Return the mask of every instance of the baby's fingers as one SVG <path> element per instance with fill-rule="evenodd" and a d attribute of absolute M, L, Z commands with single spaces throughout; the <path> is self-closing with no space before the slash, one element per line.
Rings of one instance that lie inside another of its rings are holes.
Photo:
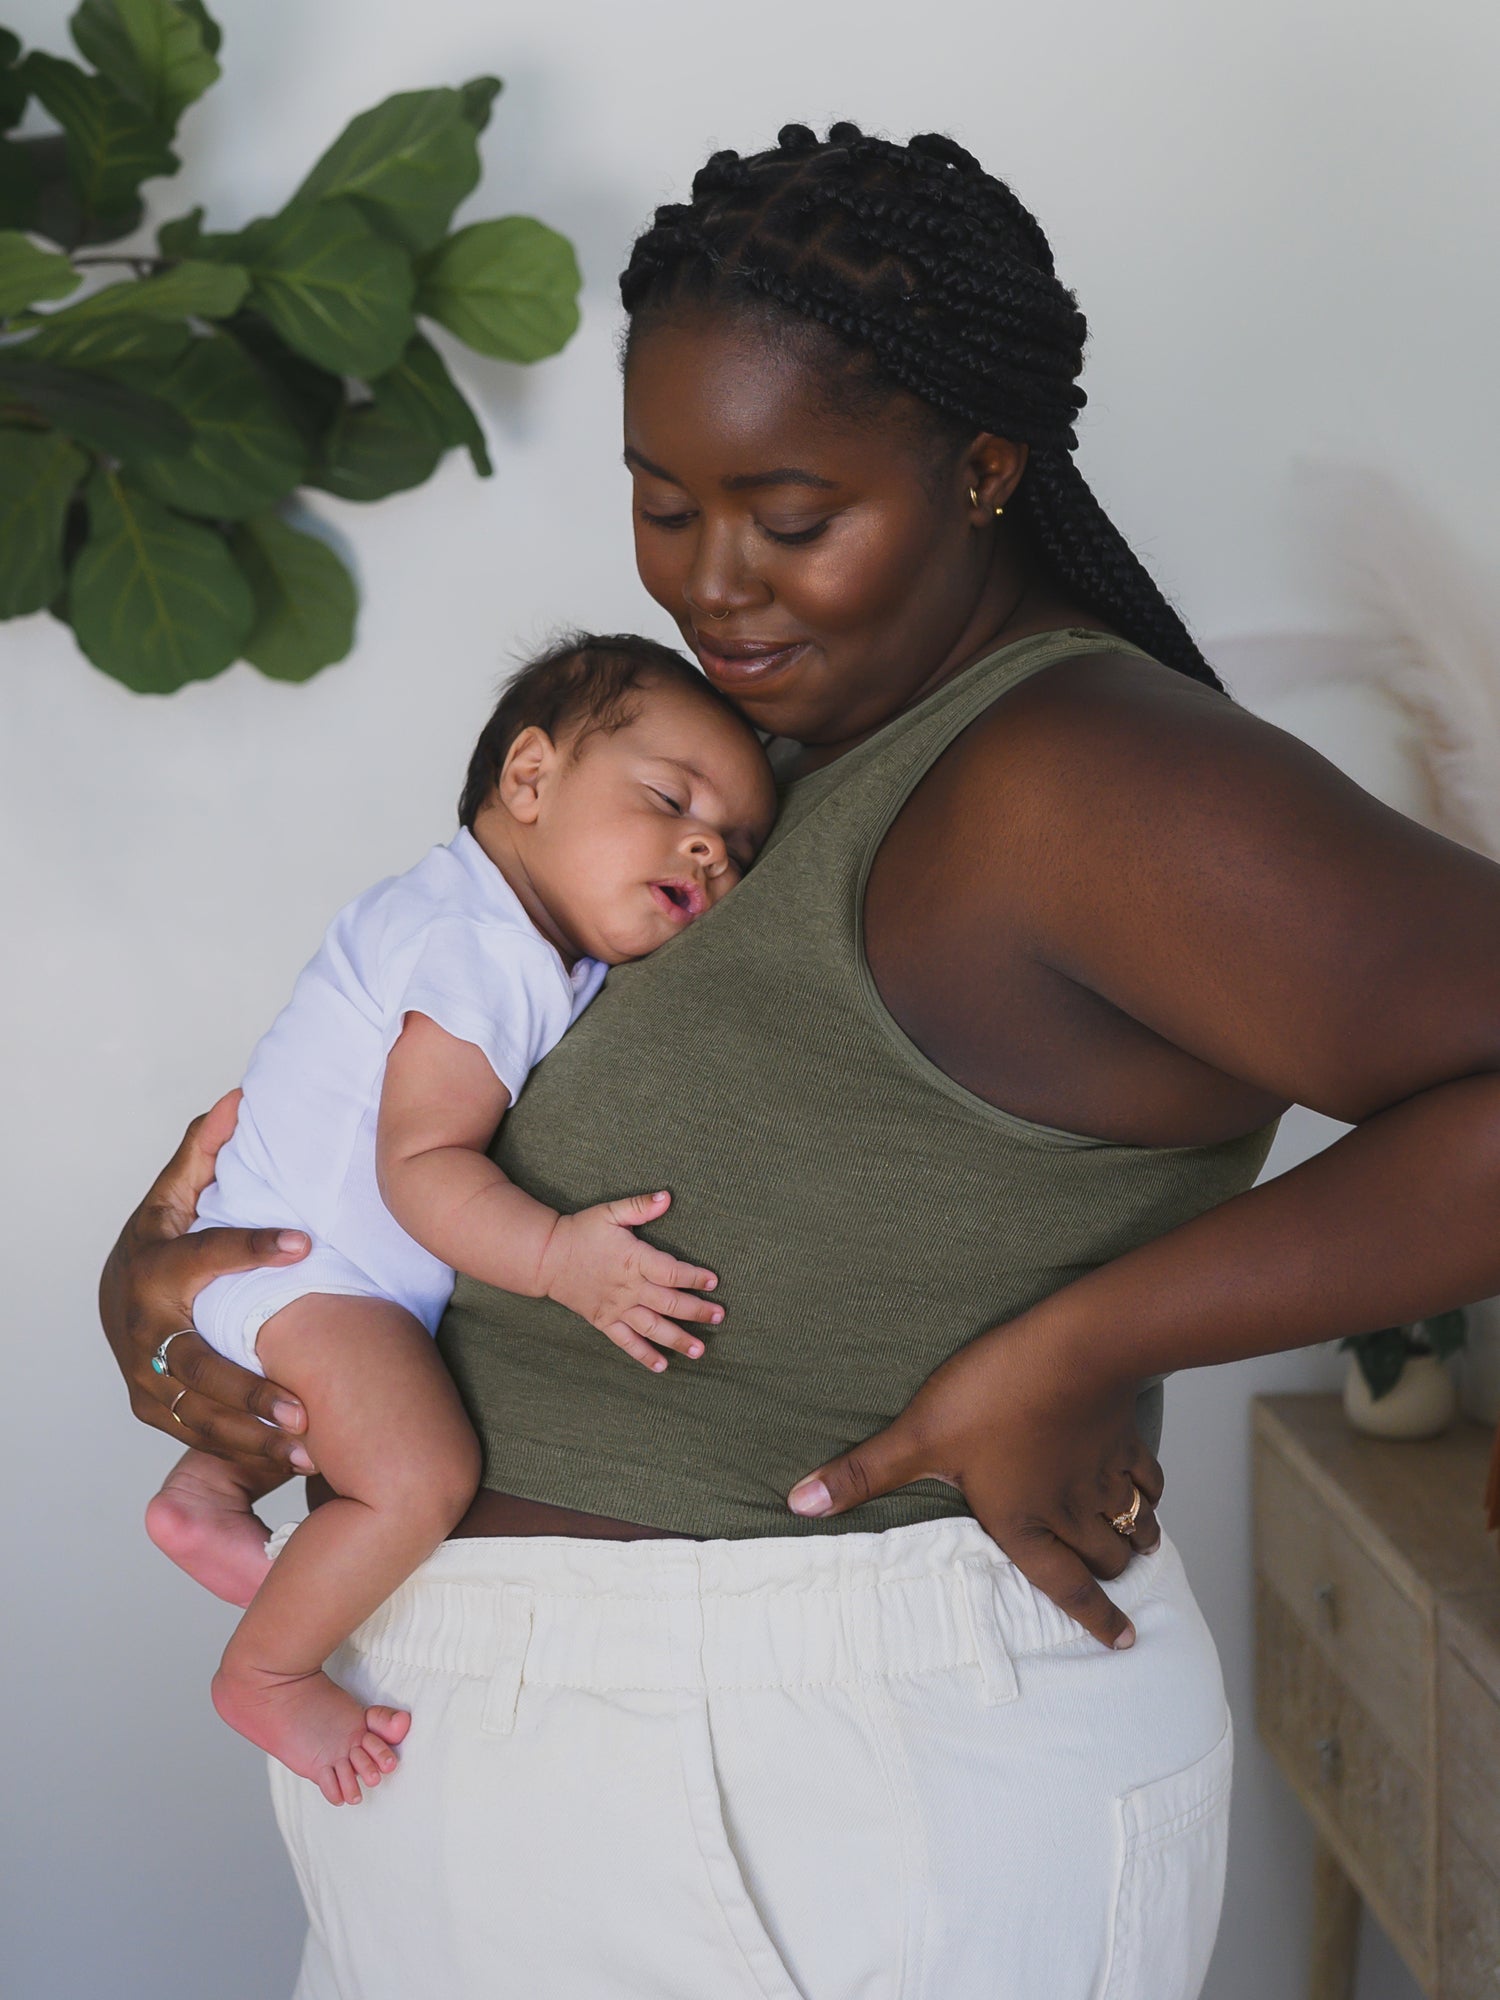
<path fill-rule="evenodd" d="M 643 1305 L 631 1308 L 616 1321 L 604 1328 L 606 1336 L 623 1351 L 655 1373 L 663 1372 L 668 1364 L 657 1348 L 667 1346 L 696 1359 L 703 1352 L 703 1343 L 683 1329 Z"/>
<path fill-rule="evenodd" d="M 654 1193 L 639 1194 L 600 1204 L 610 1220 L 623 1227 L 635 1228 L 656 1220 L 665 1213 L 671 1199 L 669 1192 L 662 1191 Z"/>
<path fill-rule="evenodd" d="M 653 1247 L 646 1247 L 640 1265 L 641 1273 L 648 1281 L 660 1286 L 704 1292 L 713 1291 L 717 1285 L 717 1276 L 707 1269 L 691 1265 Z"/>
<path fill-rule="evenodd" d="M 724 1309 L 715 1303 L 692 1294 L 670 1290 L 658 1285 L 648 1285 L 642 1289 L 642 1304 L 654 1311 L 673 1319 L 718 1326 L 724 1318 Z"/>

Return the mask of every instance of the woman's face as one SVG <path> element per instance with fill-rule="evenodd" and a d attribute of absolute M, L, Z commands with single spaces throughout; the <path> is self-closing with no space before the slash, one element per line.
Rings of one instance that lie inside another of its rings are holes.
<path fill-rule="evenodd" d="M 673 619 L 712 682 L 735 701 L 757 727 L 811 745 L 838 747 L 878 726 L 964 663 L 994 631 L 996 543 L 992 511 L 1017 478 L 1025 452 L 996 438 L 947 448 L 920 421 L 921 406 L 898 392 L 878 413 L 858 420 L 833 412 L 807 362 L 749 326 L 702 311 L 648 325 L 632 341 L 625 379 L 625 457 L 634 477 L 634 542 L 641 581 Z M 968 500 L 977 465 L 982 492 L 978 511 Z M 1014 459 L 1013 472 L 995 468 L 995 448 Z"/>

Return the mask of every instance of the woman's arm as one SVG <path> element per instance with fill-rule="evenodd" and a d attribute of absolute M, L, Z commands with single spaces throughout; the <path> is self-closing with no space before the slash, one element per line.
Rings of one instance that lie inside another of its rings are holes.
<path fill-rule="evenodd" d="M 215 1157 L 234 1129 L 241 1094 L 236 1089 L 191 1123 L 175 1155 L 126 1223 L 103 1268 L 99 1293 L 101 1320 L 138 1418 L 177 1439 L 224 1457 L 258 1462 L 269 1487 L 290 1468 L 310 1473 L 313 1464 L 296 1434 L 306 1428 L 305 1412 L 289 1393 L 219 1356 L 192 1330 L 171 1341 L 166 1378 L 151 1369 L 151 1355 L 165 1338 L 192 1325 L 192 1300 L 209 1281 L 228 1272 L 293 1264 L 308 1253 L 308 1238 L 298 1231 L 212 1229 L 188 1234 L 200 1195 L 213 1179 Z"/>
<path fill-rule="evenodd" d="M 1030 746 L 1036 781 L 1006 803 L 1012 865 L 1038 883 L 1034 934 L 1046 962 L 1205 1063 L 1356 1128 L 1314 1159 L 1091 1273 L 945 1363 L 892 1428 L 820 1471 L 835 1511 L 928 1472 L 955 1479 L 989 1532 L 1037 1583 L 1110 1644 L 1127 1626 L 1093 1578 L 1116 1573 L 1118 1541 L 1106 1519 L 1129 1496 L 1126 1476 L 1156 1473 L 1128 1418 L 1136 1383 L 1147 1375 L 1304 1346 L 1500 1292 L 1500 867 L 1383 807 L 1299 741 L 1212 697 L 1101 675 L 1051 738 Z M 969 810 L 987 811 L 977 786 Z"/>

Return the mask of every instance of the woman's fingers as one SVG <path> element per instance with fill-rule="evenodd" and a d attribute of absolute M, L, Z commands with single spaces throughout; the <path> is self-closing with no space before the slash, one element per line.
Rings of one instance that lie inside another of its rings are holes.
<path fill-rule="evenodd" d="M 217 1277 L 256 1268 L 288 1266 L 306 1257 L 312 1244 L 304 1231 L 289 1229 L 246 1229 L 219 1227 L 192 1232 L 176 1239 L 166 1254 L 172 1257 L 188 1309 L 199 1291 Z"/>
<path fill-rule="evenodd" d="M 1095 1638 L 1112 1649 L 1124 1649 L 1135 1643 L 1134 1625 L 1103 1590 L 1078 1553 L 1040 1523 L 1025 1531 L 1008 1537 L 999 1545 L 1038 1591 L 1047 1596 Z"/>
<path fill-rule="evenodd" d="M 169 1402 L 159 1404 L 150 1419 L 157 1427 L 186 1444 L 221 1457 L 236 1459 L 262 1459 L 288 1466 L 305 1475 L 316 1469 L 303 1443 L 285 1431 L 262 1422 L 248 1413 L 227 1407 L 191 1389 L 174 1388 Z"/>
<path fill-rule="evenodd" d="M 218 1152 L 234 1131 L 242 1092 L 238 1088 L 222 1096 L 208 1111 L 191 1121 L 176 1152 L 153 1184 L 136 1214 L 141 1236 L 172 1237 L 186 1232 L 194 1217 L 198 1198 L 214 1177 L 214 1163 Z"/>
<path fill-rule="evenodd" d="M 918 1462 L 916 1442 L 901 1419 L 803 1478 L 791 1491 L 787 1500 L 791 1511 L 806 1518 L 837 1514 L 923 1477 L 942 1476 Z"/>
<path fill-rule="evenodd" d="M 254 1428 L 240 1433 L 248 1438 L 273 1433 L 298 1433 L 306 1428 L 306 1413 L 299 1401 L 277 1385 L 217 1353 L 195 1331 L 188 1329 L 172 1340 L 166 1356 L 168 1377 L 151 1376 L 168 1406 L 180 1386 L 189 1389 L 200 1402 L 225 1416 L 240 1415 L 254 1420 Z M 292 1457 L 297 1438 L 288 1435 L 286 1452 L 270 1453 L 257 1446 L 262 1454 Z M 194 1428 L 205 1429 L 201 1415 Z M 179 1405 L 179 1416 L 187 1417 L 186 1408 Z M 236 1453 L 246 1447 L 234 1446 Z"/>

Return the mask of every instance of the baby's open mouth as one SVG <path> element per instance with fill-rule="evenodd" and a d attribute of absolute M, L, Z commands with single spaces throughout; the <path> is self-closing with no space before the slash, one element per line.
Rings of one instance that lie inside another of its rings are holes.
<path fill-rule="evenodd" d="M 656 882 L 650 885 L 653 897 L 677 922 L 688 923 L 701 913 L 706 906 L 706 898 L 700 886 L 694 883 L 675 879 Z"/>

